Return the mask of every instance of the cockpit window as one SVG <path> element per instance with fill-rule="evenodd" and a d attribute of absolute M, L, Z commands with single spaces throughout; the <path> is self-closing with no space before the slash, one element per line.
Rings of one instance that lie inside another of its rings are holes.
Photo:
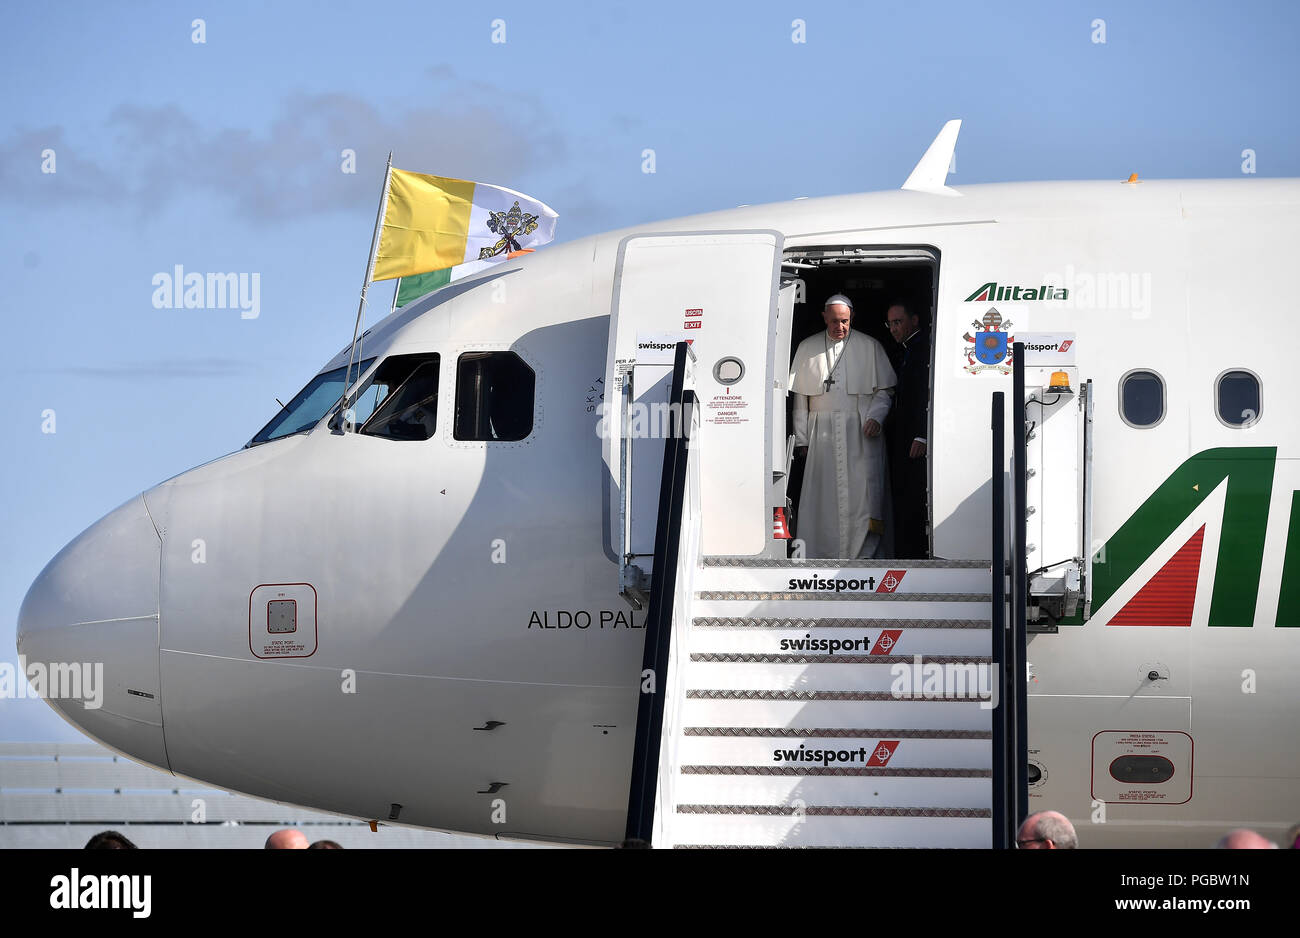
<path fill-rule="evenodd" d="M 385 359 L 376 370 L 373 378 L 360 394 L 352 408 L 351 419 L 360 425 L 360 433 L 397 440 L 426 440 L 434 436 L 436 429 L 440 356 L 435 353 L 395 356 Z"/>
<path fill-rule="evenodd" d="M 247 446 L 256 445 L 311 429 L 342 396 L 344 389 L 344 376 L 346 365 L 316 376 L 264 427 L 252 439 Z M 354 364 L 351 376 L 353 382 L 370 367 L 375 359 L 371 358 Z"/>
<path fill-rule="evenodd" d="M 522 440 L 532 433 L 535 395 L 535 372 L 516 353 L 508 351 L 462 353 L 458 361 L 455 415 L 453 435 L 456 440 L 504 441 Z"/>

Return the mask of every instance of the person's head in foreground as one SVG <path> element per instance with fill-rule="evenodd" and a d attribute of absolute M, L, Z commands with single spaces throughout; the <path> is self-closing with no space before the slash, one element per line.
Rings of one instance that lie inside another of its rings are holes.
<path fill-rule="evenodd" d="M 310 843 L 305 834 L 295 829 L 284 829 L 272 833 L 268 838 L 265 844 L 265 849 L 309 849 Z"/>
<path fill-rule="evenodd" d="M 1019 849 L 1076 849 L 1078 844 L 1077 836 L 1071 822 L 1063 815 L 1054 811 L 1043 811 L 1029 815 L 1022 824 L 1017 834 L 1016 845 Z"/>

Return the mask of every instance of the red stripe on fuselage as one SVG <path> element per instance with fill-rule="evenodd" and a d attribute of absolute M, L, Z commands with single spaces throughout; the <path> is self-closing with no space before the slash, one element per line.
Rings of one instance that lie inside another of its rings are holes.
<path fill-rule="evenodd" d="M 1134 626 L 1163 626 L 1190 627 L 1196 593 L 1205 527 L 1203 525 L 1186 543 L 1110 621 L 1107 625 Z"/>

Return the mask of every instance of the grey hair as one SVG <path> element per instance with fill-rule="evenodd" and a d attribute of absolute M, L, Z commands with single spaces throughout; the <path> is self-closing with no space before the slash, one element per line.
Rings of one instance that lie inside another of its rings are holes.
<path fill-rule="evenodd" d="M 828 298 L 824 305 L 824 309 L 828 309 L 831 305 L 840 304 L 845 305 L 852 313 L 854 308 L 851 300 L 846 296 L 842 294 L 835 294 Z"/>
<path fill-rule="evenodd" d="M 1076 849 L 1078 845 L 1077 834 L 1068 819 L 1053 816 L 1045 813 L 1036 820 L 1036 836 L 1043 839 L 1052 841 L 1058 849 Z"/>

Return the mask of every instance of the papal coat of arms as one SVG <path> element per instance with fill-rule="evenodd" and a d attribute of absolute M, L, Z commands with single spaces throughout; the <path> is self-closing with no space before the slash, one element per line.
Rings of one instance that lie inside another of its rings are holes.
<path fill-rule="evenodd" d="M 964 350 L 969 363 L 963 369 L 973 374 L 991 370 L 1004 374 L 1010 373 L 1014 355 L 1011 344 L 1015 339 L 1008 332 L 1013 323 L 1008 320 L 1004 322 L 1000 313 L 995 309 L 991 309 L 982 316 L 982 322 L 973 322 L 974 334 L 968 332 L 962 336 L 968 344 Z"/>
<path fill-rule="evenodd" d="M 487 226 L 492 232 L 501 236 L 497 242 L 490 247 L 480 248 L 479 260 L 522 250 L 521 246 L 516 239 L 518 236 L 530 234 L 538 228 L 538 215 L 523 213 L 517 200 L 508 211 L 488 211 Z"/>

